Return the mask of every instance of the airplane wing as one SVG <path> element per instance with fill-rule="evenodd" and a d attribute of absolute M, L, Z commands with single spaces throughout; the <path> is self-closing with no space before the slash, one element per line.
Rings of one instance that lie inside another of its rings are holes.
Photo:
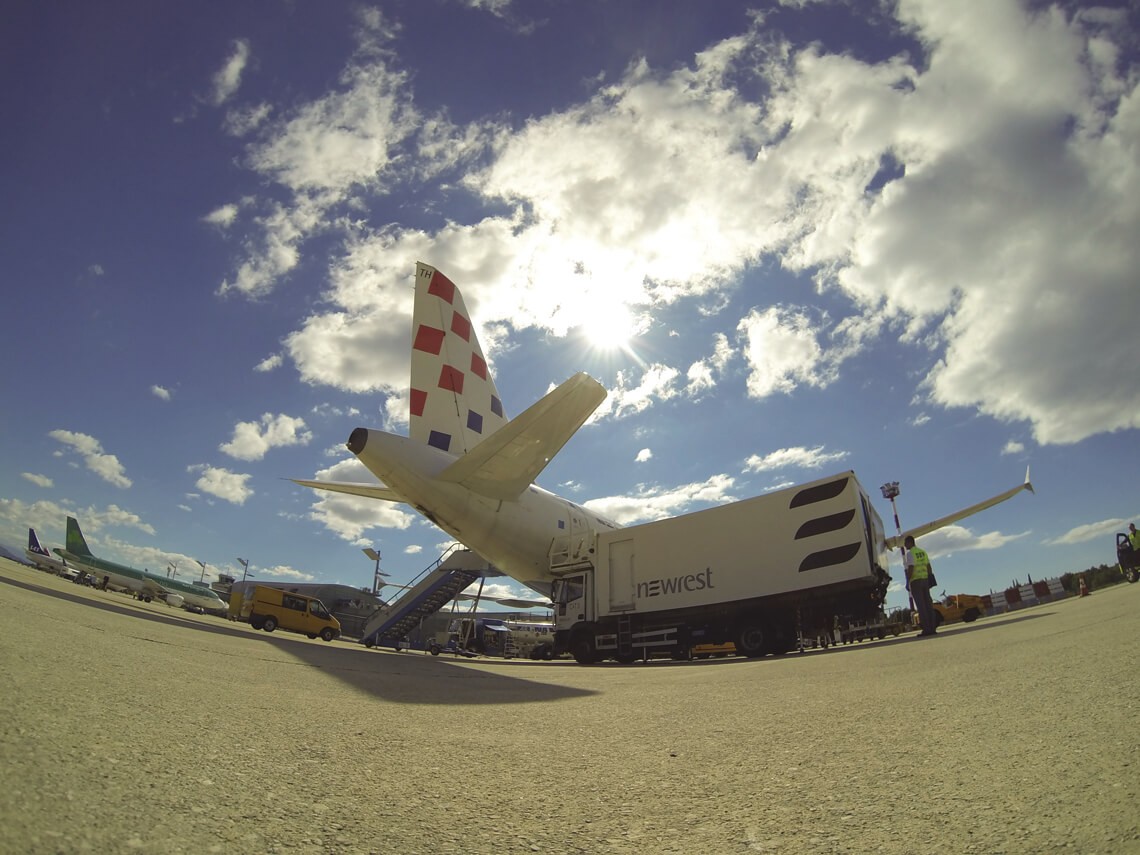
<path fill-rule="evenodd" d="M 1025 481 L 1021 484 L 1002 493 L 954 513 L 919 526 L 905 530 L 902 534 L 890 537 L 885 540 L 886 549 L 899 548 L 907 536 L 919 537 L 946 526 L 1007 500 L 1023 490 L 1035 493 L 1029 477 L 1029 468 L 1027 467 Z"/>
<path fill-rule="evenodd" d="M 552 601 L 548 599 L 540 600 L 531 600 L 516 598 L 499 598 L 486 596 L 478 597 L 468 594 L 461 594 L 456 595 L 455 599 L 463 601 L 473 601 L 477 599 L 481 601 L 490 601 L 513 608 L 534 608 L 536 607 L 549 609 L 553 607 Z"/>
<path fill-rule="evenodd" d="M 372 484 L 353 482 L 341 482 L 288 479 L 299 485 L 316 489 L 396 502 L 406 502 L 404 498 L 389 488 L 379 483 Z"/>
<path fill-rule="evenodd" d="M 460 484 L 486 497 L 503 500 L 514 500 L 531 485 L 548 463 L 606 397 L 606 390 L 594 379 L 581 372 L 570 378 L 518 416 L 500 428 L 446 468 L 439 476 L 439 480 Z"/>

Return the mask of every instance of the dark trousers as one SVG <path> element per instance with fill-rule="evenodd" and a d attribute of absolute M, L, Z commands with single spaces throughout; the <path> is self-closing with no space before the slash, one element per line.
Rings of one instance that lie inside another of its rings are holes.
<path fill-rule="evenodd" d="M 910 587 L 911 596 L 914 601 L 923 634 L 933 634 L 936 629 L 934 611 L 930 594 L 929 578 L 921 579 L 912 579 Z"/>

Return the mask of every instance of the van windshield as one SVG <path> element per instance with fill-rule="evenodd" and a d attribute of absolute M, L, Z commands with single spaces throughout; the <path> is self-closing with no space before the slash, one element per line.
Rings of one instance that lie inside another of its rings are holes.
<path fill-rule="evenodd" d="M 330 614 L 322 602 L 314 599 L 310 601 L 310 612 L 313 616 L 326 619 L 330 618 Z"/>

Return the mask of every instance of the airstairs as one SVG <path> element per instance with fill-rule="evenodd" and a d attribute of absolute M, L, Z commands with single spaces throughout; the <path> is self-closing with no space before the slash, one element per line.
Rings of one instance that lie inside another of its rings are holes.
<path fill-rule="evenodd" d="M 363 629 L 362 642 L 369 647 L 385 644 L 397 644 L 423 620 L 435 613 L 481 576 L 495 576 L 501 574 L 476 553 L 456 545 L 403 589 L 402 593 L 370 616 Z"/>

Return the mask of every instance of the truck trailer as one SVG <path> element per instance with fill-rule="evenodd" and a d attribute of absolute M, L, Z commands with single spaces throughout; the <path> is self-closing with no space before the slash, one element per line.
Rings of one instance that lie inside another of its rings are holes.
<path fill-rule="evenodd" d="M 760 496 L 668 519 L 597 533 L 587 561 L 552 566 L 556 653 L 569 652 L 582 664 L 611 659 L 626 663 L 660 654 L 686 659 L 693 645 L 733 643 L 738 653 L 751 657 L 784 654 L 796 646 L 798 636 L 831 630 L 836 614 L 866 620 L 880 614 L 889 581 L 887 544 L 881 520 L 852 470 L 827 478 Z"/>

